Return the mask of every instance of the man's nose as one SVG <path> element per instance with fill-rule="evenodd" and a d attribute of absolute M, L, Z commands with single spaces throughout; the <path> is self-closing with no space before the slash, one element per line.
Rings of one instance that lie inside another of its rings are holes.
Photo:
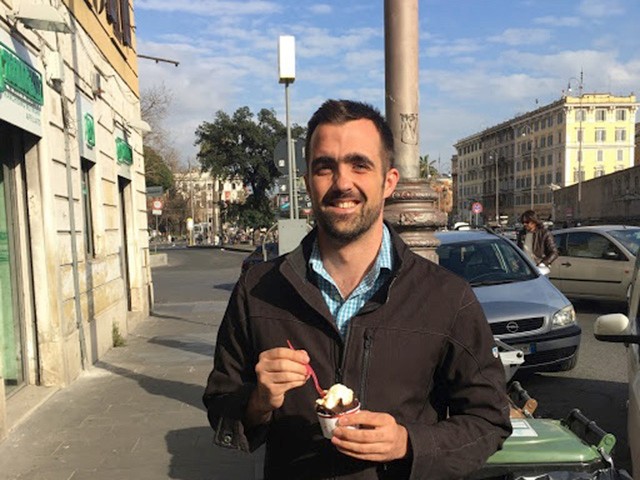
<path fill-rule="evenodd" d="M 347 191 L 351 189 L 353 185 L 353 180 L 351 170 L 346 165 L 341 165 L 335 170 L 334 175 L 334 183 L 337 188 L 342 191 Z"/>

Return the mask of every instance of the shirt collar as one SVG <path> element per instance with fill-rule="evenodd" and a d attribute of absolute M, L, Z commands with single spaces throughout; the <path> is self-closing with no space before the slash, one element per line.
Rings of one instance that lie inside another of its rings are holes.
<path fill-rule="evenodd" d="M 383 233 L 381 245 L 373 267 L 370 273 L 375 272 L 375 278 L 384 269 L 391 271 L 393 270 L 393 251 L 390 232 L 386 224 L 383 224 Z M 311 269 L 317 274 L 326 278 L 330 277 L 324 268 L 319 249 L 317 235 L 314 240 L 311 254 L 308 263 Z"/>

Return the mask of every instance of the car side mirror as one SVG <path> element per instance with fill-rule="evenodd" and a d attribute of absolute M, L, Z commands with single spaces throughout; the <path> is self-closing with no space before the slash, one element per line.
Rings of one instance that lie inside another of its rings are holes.
<path fill-rule="evenodd" d="M 594 323 L 594 335 L 597 340 L 609 342 L 631 344 L 640 344 L 640 335 L 632 334 L 630 322 L 626 315 L 617 313 L 599 316 Z"/>

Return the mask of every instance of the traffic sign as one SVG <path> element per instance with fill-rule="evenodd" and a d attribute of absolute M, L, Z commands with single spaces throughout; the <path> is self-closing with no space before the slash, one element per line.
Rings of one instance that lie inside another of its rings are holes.
<path fill-rule="evenodd" d="M 277 144 L 274 150 L 274 163 L 281 174 L 288 175 L 288 155 L 286 138 L 280 140 Z M 297 172 L 302 172 L 306 171 L 306 164 L 304 156 L 304 142 L 301 140 L 292 139 L 293 148 L 294 164 L 296 167 Z"/>
<path fill-rule="evenodd" d="M 152 204 L 153 208 L 154 209 L 158 210 L 162 210 L 163 206 L 163 204 L 162 200 L 157 199 L 155 200 L 154 200 Z"/>
<path fill-rule="evenodd" d="M 474 214 L 478 214 L 482 213 L 483 209 L 483 207 L 481 203 L 479 202 L 474 202 L 471 209 Z"/>

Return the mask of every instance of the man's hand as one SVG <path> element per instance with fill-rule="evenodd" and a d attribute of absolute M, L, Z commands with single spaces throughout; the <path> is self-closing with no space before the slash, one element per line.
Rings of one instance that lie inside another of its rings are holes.
<path fill-rule="evenodd" d="M 303 350 L 292 350 L 288 348 L 275 348 L 261 353 L 255 369 L 257 376 L 257 385 L 250 397 L 245 416 L 245 423 L 249 426 L 254 426 L 261 423 L 266 423 L 270 418 L 272 411 L 282 406 L 287 391 L 304 385 L 308 378 L 306 367 L 310 360 L 308 354 Z"/>
<path fill-rule="evenodd" d="M 362 411 L 344 416 L 339 419 L 337 428 L 333 432 L 332 442 L 340 452 L 359 459 L 377 462 L 384 462 L 396 460 L 406 457 L 409 450 L 409 442 L 407 429 L 396 422 L 393 416 L 386 413 L 382 413 L 366 411 Z"/>

